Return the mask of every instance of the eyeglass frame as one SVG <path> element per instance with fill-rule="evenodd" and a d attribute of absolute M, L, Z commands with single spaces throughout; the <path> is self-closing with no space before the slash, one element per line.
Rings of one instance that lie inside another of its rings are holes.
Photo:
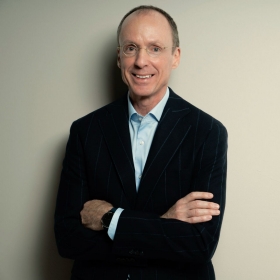
<path fill-rule="evenodd" d="M 132 43 L 128 43 L 121 46 L 118 46 L 117 48 L 119 51 L 122 47 L 122 50 L 123 54 L 127 57 L 133 57 L 137 55 L 139 53 L 140 49 L 145 49 L 147 54 L 151 57 L 157 57 L 162 53 L 160 53 L 156 55 L 155 56 L 151 55 L 147 49 L 149 47 L 143 48 L 141 48 L 136 45 L 137 44 Z M 136 47 L 136 53 L 133 55 L 129 55 L 125 53 L 123 47 L 127 45 L 132 45 Z M 155 46 L 161 49 L 162 50 L 164 50 L 168 48 L 172 48 L 170 47 L 163 47 Z M 171 47 L 174 48 L 174 46 Z"/>

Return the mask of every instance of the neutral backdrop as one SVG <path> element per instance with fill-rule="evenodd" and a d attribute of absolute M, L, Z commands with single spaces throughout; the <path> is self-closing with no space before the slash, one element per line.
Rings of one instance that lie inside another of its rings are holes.
<path fill-rule="evenodd" d="M 227 128 L 229 133 L 227 203 L 220 241 L 213 260 L 218 280 L 279 280 L 280 243 L 279 239 L 280 153 L 280 4 L 280 0 L 174 0 L 170 1 L 158 0 L 151 1 L 125 0 L 112 1 L 84 0 L 50 0 L 46 1 L 24 0 L 0 0 L 0 131 L 1 135 L 0 166 L 0 222 L 0 280 L 69 280 L 72 261 L 60 258 L 56 250 L 53 229 L 53 215 L 62 161 L 71 123 L 76 119 L 110 102 L 125 91 L 116 62 L 116 28 L 123 15 L 130 9 L 141 4 L 157 5 L 170 13 L 178 23 L 182 52 L 182 59 L 179 68 L 174 71 L 170 85 L 175 92 L 221 121 Z"/>

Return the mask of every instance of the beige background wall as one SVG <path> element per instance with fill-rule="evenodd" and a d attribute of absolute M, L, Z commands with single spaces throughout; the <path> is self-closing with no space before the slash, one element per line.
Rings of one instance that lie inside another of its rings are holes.
<path fill-rule="evenodd" d="M 171 13 L 178 24 L 182 50 L 182 63 L 172 76 L 171 86 L 175 91 L 189 101 L 222 121 L 229 131 L 229 161 L 226 212 L 220 242 L 214 258 L 217 280 L 275 280 L 279 278 L 280 244 L 279 238 L 280 156 L 280 0 L 274 0 L 199 0 L 147 1 L 129 0 L 108 1 L 94 0 L 50 0 L 46 1 L 24 0 L 20 1 L 0 0 L 0 131 L 1 135 L 0 166 L 0 280 L 50 280 L 69 279 L 71 261 L 60 258 L 56 250 L 52 226 L 55 200 L 61 165 L 70 125 L 72 121 L 107 103 L 115 98 L 114 88 L 118 93 L 123 91 L 115 61 L 115 37 L 116 27 L 123 15 L 131 8 L 140 4 L 155 4 Z"/>

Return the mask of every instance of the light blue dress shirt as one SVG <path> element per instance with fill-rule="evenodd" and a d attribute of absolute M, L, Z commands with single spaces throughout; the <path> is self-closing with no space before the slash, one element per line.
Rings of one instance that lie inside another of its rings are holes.
<path fill-rule="evenodd" d="M 146 161 L 151 145 L 158 123 L 162 115 L 165 106 L 169 97 L 169 89 L 168 87 L 165 94 L 162 99 L 146 116 L 142 116 L 138 114 L 131 103 L 128 93 L 128 102 L 129 124 L 129 129 L 131 141 L 132 152 L 135 170 L 136 191 L 138 191 L 139 186 Z M 109 236 L 113 241 L 115 233 L 120 215 L 124 209 L 118 208 L 113 215 L 108 231 Z"/>

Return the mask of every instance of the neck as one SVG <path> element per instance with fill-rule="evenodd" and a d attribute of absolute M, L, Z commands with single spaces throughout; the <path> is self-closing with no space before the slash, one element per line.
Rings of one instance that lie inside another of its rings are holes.
<path fill-rule="evenodd" d="M 137 96 L 133 94 L 130 93 L 129 96 L 132 104 L 137 113 L 143 116 L 147 115 L 162 99 L 164 96 L 166 92 L 166 90 L 162 93 L 164 94 L 159 94 L 155 96 Z"/>

